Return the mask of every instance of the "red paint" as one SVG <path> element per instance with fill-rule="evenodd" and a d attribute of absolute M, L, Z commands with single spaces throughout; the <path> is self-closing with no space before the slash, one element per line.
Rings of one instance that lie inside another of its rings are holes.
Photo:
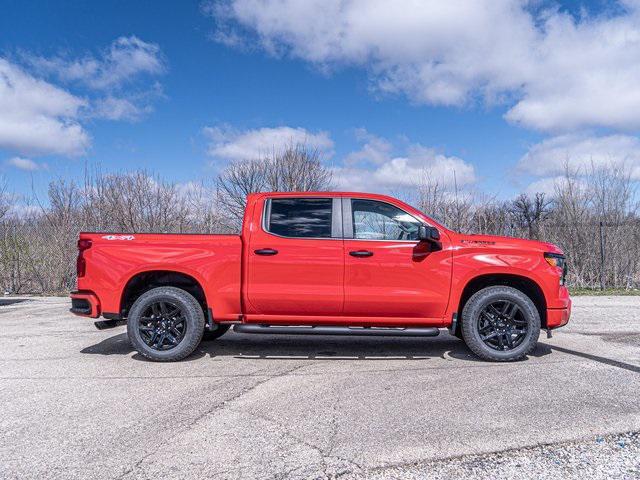
<path fill-rule="evenodd" d="M 460 299 L 466 285 L 477 276 L 495 274 L 519 275 L 536 283 L 544 294 L 548 327 L 562 326 L 569 320 L 571 303 L 567 289 L 560 285 L 561 270 L 546 263 L 544 252 L 562 253 L 558 247 L 548 243 L 497 236 L 464 235 L 453 232 L 407 204 L 387 196 L 361 193 L 266 193 L 249 195 L 241 235 L 209 235 L 80 233 L 80 244 L 89 246 L 81 251 L 85 274 L 78 277 L 78 290 L 92 302 L 92 318 L 104 312 L 120 313 L 123 292 L 128 282 L 138 273 L 158 270 L 179 272 L 190 276 L 200 284 L 216 321 L 238 321 L 278 324 L 331 324 L 397 326 L 448 326 L 459 307 Z M 434 250 L 426 242 L 365 240 L 335 238 L 327 239 L 283 238 L 265 231 L 262 221 L 265 199 L 281 197 L 359 198 L 383 201 L 399 208 L 439 231 L 441 249 Z M 263 257 L 254 253 L 262 248 L 278 250 L 277 255 Z M 351 256 L 349 252 L 363 250 L 374 254 L 365 258 Z"/>
<path fill-rule="evenodd" d="M 342 240 L 332 239 L 300 239 L 276 237 L 260 229 L 253 232 L 245 257 L 248 263 L 247 277 L 244 284 L 246 295 L 246 314 L 298 315 L 341 315 L 343 311 L 344 246 Z M 253 251 L 264 248 L 272 248 L 277 250 L 278 254 L 274 256 L 258 256 Z"/>
<path fill-rule="evenodd" d="M 366 316 L 370 314 L 381 316 L 404 317 L 415 319 L 429 319 L 429 323 L 440 324 L 448 303 L 451 277 L 451 252 L 448 239 L 442 236 L 443 250 L 430 252 L 430 246 L 424 242 L 397 242 L 389 241 L 345 240 L 345 251 L 367 250 L 373 253 L 372 257 L 364 259 L 345 255 L 344 314 L 352 316 Z"/>

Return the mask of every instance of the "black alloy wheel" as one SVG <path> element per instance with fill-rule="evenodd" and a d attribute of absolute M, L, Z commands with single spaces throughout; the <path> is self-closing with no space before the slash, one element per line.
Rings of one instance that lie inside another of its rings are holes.
<path fill-rule="evenodd" d="M 144 293 L 137 298 L 128 313 L 127 324 L 127 333 L 130 341 L 139 354 L 154 361 L 177 361 L 185 358 L 194 352 L 201 340 L 205 326 L 205 319 L 203 307 L 191 294 L 179 288 L 170 286 L 154 288 Z"/>
<path fill-rule="evenodd" d="M 183 339 L 188 328 L 186 320 L 180 307 L 173 303 L 166 301 L 159 301 L 149 305 L 139 320 L 138 328 L 142 340 L 150 347 L 155 350 L 163 351 L 175 348 Z"/>
<path fill-rule="evenodd" d="M 540 313 L 533 301 L 526 293 L 513 287 L 504 285 L 497 285 L 483 288 L 472 295 L 467 301 L 462 309 L 461 324 L 461 331 L 463 339 L 469 348 L 479 357 L 485 360 L 504 362 L 522 360 L 534 350 L 540 333 L 541 323 Z"/>
<path fill-rule="evenodd" d="M 478 320 L 478 330 L 481 340 L 489 347 L 495 350 L 502 351 L 511 350 L 520 346 L 526 337 L 529 328 L 527 319 L 517 304 L 508 300 L 500 300 L 488 304 L 480 313 Z"/>

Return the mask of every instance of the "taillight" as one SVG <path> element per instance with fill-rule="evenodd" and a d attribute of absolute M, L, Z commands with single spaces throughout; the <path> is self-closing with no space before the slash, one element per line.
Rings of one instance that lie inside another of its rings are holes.
<path fill-rule="evenodd" d="M 80 278 L 84 276 L 86 272 L 86 262 L 83 256 L 84 251 L 89 249 L 92 244 L 91 240 L 87 239 L 80 239 L 77 244 L 78 248 L 78 254 L 76 267 L 77 273 L 77 277 Z"/>
<path fill-rule="evenodd" d="M 77 245 L 80 252 L 81 252 L 88 249 L 92 246 L 92 241 L 88 239 L 79 239 Z"/>

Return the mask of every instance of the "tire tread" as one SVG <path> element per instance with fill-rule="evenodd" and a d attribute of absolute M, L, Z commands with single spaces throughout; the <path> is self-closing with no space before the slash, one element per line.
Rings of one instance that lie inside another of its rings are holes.
<path fill-rule="evenodd" d="M 491 286 L 480 290 L 472 295 L 463 308 L 461 329 L 463 339 L 472 352 L 482 359 L 497 362 L 506 362 L 522 360 L 534 350 L 536 346 L 540 328 L 540 315 L 532 300 L 523 292 L 515 288 L 507 286 Z M 486 346 L 474 333 L 475 323 L 474 319 L 477 311 L 487 299 L 494 296 L 506 298 L 510 300 L 518 300 L 521 306 L 525 307 L 529 322 L 529 327 L 532 332 L 527 340 L 526 347 L 518 351 L 512 351 L 512 355 L 502 355 Z"/>
<path fill-rule="evenodd" d="M 204 313 L 198 301 L 189 293 L 177 287 L 164 286 L 151 289 L 138 297 L 131 308 L 127 324 L 127 333 L 132 344 L 139 354 L 150 360 L 161 362 L 169 362 L 182 360 L 194 352 L 201 341 L 204 330 L 205 320 Z M 188 324 L 187 333 L 179 345 L 163 354 L 151 349 L 137 339 L 133 333 L 133 328 L 138 327 L 134 324 L 139 309 L 152 298 L 161 296 L 172 297 L 182 302 L 186 309 L 187 320 Z"/>

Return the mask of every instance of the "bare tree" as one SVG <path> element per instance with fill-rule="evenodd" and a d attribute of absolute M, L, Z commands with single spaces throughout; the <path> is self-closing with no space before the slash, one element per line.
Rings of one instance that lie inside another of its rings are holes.
<path fill-rule="evenodd" d="M 534 239 L 539 239 L 539 231 L 541 223 L 547 220 L 551 212 L 551 201 L 547 200 L 544 193 L 536 193 L 532 199 L 528 194 L 522 193 L 512 203 L 510 207 L 511 212 L 514 216 L 517 223 L 527 229 L 528 237 Z"/>
<path fill-rule="evenodd" d="M 633 273 L 637 265 L 639 249 L 636 241 L 638 204 L 636 197 L 636 184 L 631 180 L 631 171 L 623 166 L 612 165 L 605 169 L 597 168 L 592 164 L 590 178 L 590 190 L 592 198 L 594 216 L 597 217 L 600 260 L 599 268 L 601 289 L 608 284 L 627 285 L 633 283 Z"/>
<path fill-rule="evenodd" d="M 274 154 L 269 158 L 265 159 L 266 169 L 266 187 L 271 191 L 316 191 L 328 188 L 331 184 L 332 177 L 331 173 L 322 163 L 317 149 L 310 149 L 304 144 L 291 144 L 282 151 Z"/>
<path fill-rule="evenodd" d="M 11 204 L 9 196 L 7 192 L 7 185 L 5 180 L 0 177 L 0 221 L 2 221 L 9 211 Z"/>
<path fill-rule="evenodd" d="M 266 190 L 266 166 L 262 161 L 256 160 L 248 160 L 230 163 L 218 177 L 218 198 L 221 205 L 226 208 L 230 216 L 238 227 L 240 225 L 246 203 L 246 195 Z"/>
<path fill-rule="evenodd" d="M 273 153 L 265 158 L 256 160 L 252 159 L 234 162 L 228 165 L 218 177 L 218 198 L 221 205 L 227 209 L 237 228 L 241 223 L 248 194 L 265 191 L 311 191 L 327 189 L 331 186 L 331 172 L 322 164 L 318 151 L 309 149 L 305 144 L 290 144 L 281 151 Z"/>
<path fill-rule="evenodd" d="M 168 181 L 153 173 L 141 170 L 104 174 L 97 169 L 86 173 L 83 184 L 60 178 L 50 183 L 46 200 L 41 201 L 35 194 L 17 203 L 6 190 L 6 184 L 0 185 L 0 286 L 3 290 L 18 293 L 62 293 L 74 288 L 76 245 L 78 231 L 194 232 L 211 233 L 236 231 L 241 221 L 246 194 L 260 191 L 321 190 L 330 188 L 331 176 L 320 160 L 318 153 L 303 146 L 292 146 L 262 159 L 231 163 L 212 184 L 197 182 L 181 185 Z M 519 196 L 513 201 L 502 201 L 469 188 L 452 192 L 426 176 L 412 191 L 414 200 L 422 210 L 462 233 L 484 233 L 536 238 L 558 244 L 569 258 L 569 285 L 597 289 L 602 281 L 606 287 L 640 288 L 640 222 L 637 183 L 624 166 L 609 165 L 605 168 L 593 166 L 581 170 L 566 168 L 552 195 Z"/>
<path fill-rule="evenodd" d="M 186 222 L 187 210 L 185 199 L 181 196 L 176 184 L 164 180 L 143 170 L 125 174 L 99 175 L 95 180 L 90 188 L 86 189 L 87 201 L 98 220 L 99 228 L 130 232 L 183 232 L 189 228 Z"/>
<path fill-rule="evenodd" d="M 227 233 L 232 232 L 234 227 L 227 216 L 222 210 L 217 198 L 215 185 L 209 186 L 203 182 L 190 183 L 183 188 L 182 194 L 185 201 L 188 213 L 187 216 L 187 221 L 193 230 L 199 233 Z"/>

